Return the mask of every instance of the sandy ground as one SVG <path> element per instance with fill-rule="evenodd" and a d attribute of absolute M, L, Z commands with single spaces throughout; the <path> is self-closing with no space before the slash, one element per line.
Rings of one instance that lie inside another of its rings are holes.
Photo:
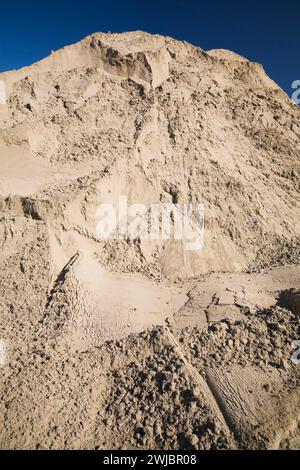
<path fill-rule="evenodd" d="M 299 415 L 300 369 L 292 342 L 300 341 L 299 144 L 300 128 L 299 109 L 265 73 L 263 67 L 227 50 L 204 51 L 189 44 L 137 31 L 117 35 L 97 33 L 54 53 L 42 61 L 20 70 L 0 74 L 6 85 L 7 101 L 0 105 L 0 337 L 7 354 L 0 367 L 0 448 L 10 449 L 300 449 Z M 203 249 L 197 252 L 186 251 L 182 240 L 98 240 L 96 229 L 96 210 L 100 203 L 117 203 L 119 196 L 127 196 L 129 203 L 203 203 L 205 208 L 205 236 Z"/>

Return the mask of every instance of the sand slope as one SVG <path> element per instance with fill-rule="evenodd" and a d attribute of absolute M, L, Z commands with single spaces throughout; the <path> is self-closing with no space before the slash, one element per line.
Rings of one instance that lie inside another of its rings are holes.
<path fill-rule="evenodd" d="M 0 104 L 0 337 L 6 347 L 6 363 L 1 367 L 0 448 L 153 448 L 157 449 L 298 448 L 299 366 L 292 362 L 293 342 L 299 339 L 299 212 L 300 110 L 266 74 L 262 66 L 226 50 L 205 51 L 185 42 L 138 31 L 120 34 L 94 34 L 26 68 L 0 74 L 7 91 L 6 104 Z M 127 196 L 129 204 L 202 203 L 205 208 L 205 246 L 200 252 L 186 252 L 184 242 L 176 240 L 98 240 L 96 230 L 96 210 L 100 203 L 117 203 L 119 196 Z"/>

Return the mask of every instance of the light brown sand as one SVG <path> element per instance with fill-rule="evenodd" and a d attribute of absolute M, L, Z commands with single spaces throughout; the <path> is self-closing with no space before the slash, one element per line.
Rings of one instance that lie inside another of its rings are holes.
<path fill-rule="evenodd" d="M 206 449 L 243 448 L 299 448 L 299 366 L 291 362 L 292 342 L 299 339 L 299 231 L 300 111 L 267 75 L 261 66 L 226 50 L 204 51 L 187 43 L 138 31 L 116 35 L 97 33 L 24 69 L 0 74 L 6 85 L 7 103 L 0 105 L 0 340 L 6 344 L 6 363 L 1 369 L 0 448 L 123 448 Z M 205 243 L 202 252 L 187 252 L 179 241 L 98 241 L 96 234 L 95 208 L 103 202 L 116 202 L 121 194 L 127 196 L 129 203 L 200 202 L 205 205 Z"/>

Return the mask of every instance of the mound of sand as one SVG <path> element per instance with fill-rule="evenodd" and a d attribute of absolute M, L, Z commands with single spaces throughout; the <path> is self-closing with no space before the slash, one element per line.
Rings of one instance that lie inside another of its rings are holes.
<path fill-rule="evenodd" d="M 0 339 L 6 345 L 6 363 L 2 368 L 0 445 L 4 448 L 262 448 L 297 447 L 297 408 L 299 404 L 299 369 L 291 360 L 293 342 L 299 338 L 298 300 L 285 293 L 298 292 L 300 276 L 299 205 L 300 110 L 266 74 L 262 66 L 226 50 L 204 51 L 185 42 L 137 31 L 123 34 L 94 34 L 26 68 L 0 74 L 7 93 L 6 103 L 0 104 L 0 326 Z M 117 203 L 119 196 L 126 196 L 129 204 L 202 203 L 205 209 L 205 247 L 198 252 L 186 251 L 181 240 L 98 240 L 96 210 L 101 203 Z"/>

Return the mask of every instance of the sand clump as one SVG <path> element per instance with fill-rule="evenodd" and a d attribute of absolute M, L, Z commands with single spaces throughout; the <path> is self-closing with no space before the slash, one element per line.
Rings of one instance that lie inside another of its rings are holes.
<path fill-rule="evenodd" d="M 97 33 L 51 54 L 42 61 L 19 70 L 0 74 L 8 96 L 0 106 L 0 340 L 6 344 L 6 364 L 1 368 L 0 445 L 3 449 L 27 448 L 158 449 L 299 448 L 299 365 L 291 361 L 293 343 L 299 339 L 299 246 L 299 156 L 300 110 L 266 74 L 262 66 L 227 50 L 204 51 L 185 42 L 138 31 L 120 34 Z M 116 204 L 120 195 L 127 197 L 129 204 L 202 203 L 205 208 L 205 238 L 203 250 L 189 253 L 178 240 L 99 240 L 96 231 L 96 209 L 102 202 Z"/>

